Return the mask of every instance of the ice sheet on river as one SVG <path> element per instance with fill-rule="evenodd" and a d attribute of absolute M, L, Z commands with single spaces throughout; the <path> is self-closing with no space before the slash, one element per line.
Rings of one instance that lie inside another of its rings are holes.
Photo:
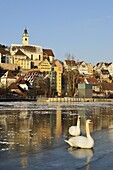
<path fill-rule="evenodd" d="M 69 109 L 73 110 L 77 109 L 78 110 L 89 110 L 94 107 L 113 107 L 113 103 L 111 102 L 49 102 L 51 103 L 45 102 L 0 102 L 0 110 L 57 110 L 55 109 L 60 110 L 71 110 Z"/>

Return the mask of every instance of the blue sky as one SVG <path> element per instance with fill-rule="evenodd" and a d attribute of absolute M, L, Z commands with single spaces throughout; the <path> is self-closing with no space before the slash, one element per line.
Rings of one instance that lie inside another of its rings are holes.
<path fill-rule="evenodd" d="M 59 59 L 63 61 L 67 58 L 67 54 L 70 54 L 75 57 L 75 60 L 80 61 L 84 61 L 90 63 L 94 65 L 99 62 L 113 62 L 113 0 L 3 0 L 5 1 L 0 0 L 0 44 L 8 45 L 9 46 L 14 43 L 22 44 L 22 37 L 25 26 L 28 30 L 29 36 L 29 45 L 38 45 L 44 48 L 48 48 L 52 49 L 55 55 L 55 58 Z"/>

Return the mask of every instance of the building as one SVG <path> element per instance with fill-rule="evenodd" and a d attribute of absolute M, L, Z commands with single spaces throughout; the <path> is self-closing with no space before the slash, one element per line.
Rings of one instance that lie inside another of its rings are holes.
<path fill-rule="evenodd" d="M 22 37 L 22 44 L 11 44 L 10 49 L 10 53 L 12 57 L 12 62 L 22 69 L 29 69 L 36 68 L 38 67 L 40 62 L 44 60 L 46 58 L 51 64 L 54 60 L 54 55 L 51 49 L 43 49 L 42 46 L 33 45 L 29 45 L 29 37 L 27 29 L 25 29 Z M 20 60 L 22 61 L 19 61 Z"/>
<path fill-rule="evenodd" d="M 56 77 L 56 86 L 58 94 L 58 96 L 61 96 L 62 92 L 62 77 L 63 71 L 63 67 L 62 63 L 58 60 L 56 60 L 54 61 L 55 65 Z"/>
<path fill-rule="evenodd" d="M 77 69 L 77 65 L 76 61 L 72 60 L 64 60 L 64 69 L 67 70 L 73 70 Z"/>
<path fill-rule="evenodd" d="M 50 72 L 51 70 L 52 65 L 51 64 L 47 59 L 44 59 L 44 60 L 40 62 L 38 66 L 38 70 L 41 72 Z"/>
<path fill-rule="evenodd" d="M 77 66 L 78 70 L 80 75 L 87 75 L 89 70 L 88 71 L 88 67 L 87 64 L 83 61 L 79 62 L 78 61 Z"/>
<path fill-rule="evenodd" d="M 82 84 L 78 84 L 78 97 L 81 98 L 92 98 L 92 85 L 84 83 L 80 83 Z"/>
<path fill-rule="evenodd" d="M 1 78 L 1 83 L 2 83 L 4 88 L 8 88 L 11 84 L 16 82 L 16 78 L 15 77 L 12 73 L 11 71 L 7 71 Z"/>

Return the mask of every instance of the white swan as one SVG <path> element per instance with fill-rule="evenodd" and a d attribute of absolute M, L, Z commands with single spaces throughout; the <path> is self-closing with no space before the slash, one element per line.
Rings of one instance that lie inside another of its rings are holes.
<path fill-rule="evenodd" d="M 91 120 L 88 119 L 86 122 L 86 137 L 84 136 L 80 136 L 72 137 L 68 140 L 65 140 L 65 142 L 67 142 L 70 146 L 74 147 L 85 148 L 93 148 L 94 146 L 94 141 L 90 134 L 89 127 L 89 123 L 91 123 Z"/>
<path fill-rule="evenodd" d="M 69 127 L 69 134 L 73 136 L 79 136 L 81 134 L 80 127 L 80 116 L 78 116 L 77 122 L 77 126 L 73 126 Z"/>

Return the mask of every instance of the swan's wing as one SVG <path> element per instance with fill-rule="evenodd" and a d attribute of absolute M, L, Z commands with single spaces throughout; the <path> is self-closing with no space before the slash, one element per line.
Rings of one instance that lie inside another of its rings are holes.
<path fill-rule="evenodd" d="M 86 137 L 82 136 L 75 136 L 77 137 L 73 137 L 68 140 L 76 147 L 84 148 L 88 148 L 89 142 L 88 144 L 88 139 Z"/>

